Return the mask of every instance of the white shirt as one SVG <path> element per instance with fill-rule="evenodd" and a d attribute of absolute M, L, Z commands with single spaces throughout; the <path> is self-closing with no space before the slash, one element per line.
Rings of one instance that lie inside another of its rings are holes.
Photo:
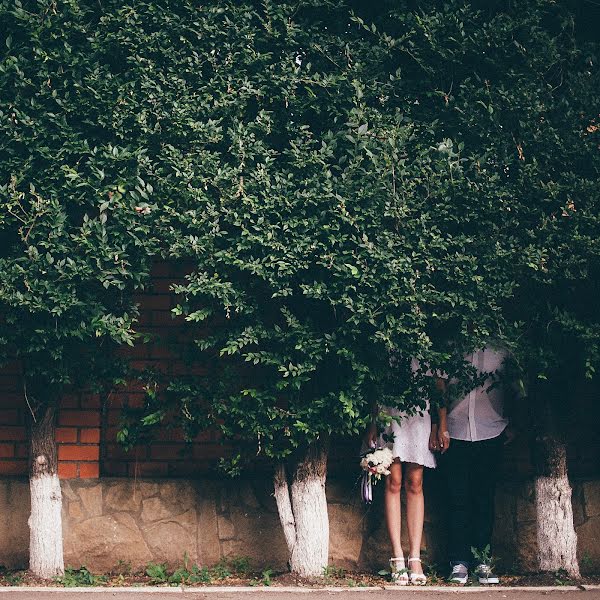
<path fill-rule="evenodd" d="M 474 389 L 461 399 L 455 401 L 449 406 L 447 419 L 450 438 L 466 441 L 480 441 L 494 438 L 500 435 L 508 425 L 508 421 L 503 415 L 503 386 L 497 384 L 489 389 L 497 379 L 501 371 L 503 362 L 507 355 L 506 351 L 485 348 L 465 357 L 477 370 L 477 374 L 489 373 L 489 376 L 481 386 Z"/>

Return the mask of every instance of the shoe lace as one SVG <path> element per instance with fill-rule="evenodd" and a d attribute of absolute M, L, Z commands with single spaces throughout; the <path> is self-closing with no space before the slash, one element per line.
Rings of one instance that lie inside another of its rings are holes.
<path fill-rule="evenodd" d="M 452 575 L 464 575 L 465 571 L 465 569 L 464 565 L 458 564 L 453 566 L 452 571 Z"/>
<path fill-rule="evenodd" d="M 478 572 L 483 575 L 489 575 L 493 572 L 490 566 L 485 564 L 482 564 L 478 566 Z"/>

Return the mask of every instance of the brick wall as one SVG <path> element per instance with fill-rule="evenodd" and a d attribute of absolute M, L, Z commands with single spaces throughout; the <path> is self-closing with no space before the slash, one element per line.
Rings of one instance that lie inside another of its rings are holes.
<path fill-rule="evenodd" d="M 116 436 L 123 407 L 138 408 L 144 403 L 144 392 L 140 385 L 132 385 L 113 392 L 106 398 L 88 394 L 67 394 L 62 398 L 58 419 L 57 435 L 60 478 L 95 478 L 99 476 L 132 477 L 187 477 L 202 474 L 213 468 L 217 459 L 224 452 L 215 432 L 204 432 L 191 444 L 185 444 L 179 431 L 166 428 L 161 429 L 155 442 L 150 445 L 142 445 L 127 453 L 117 443 Z M 170 285 L 181 281 L 187 270 L 185 266 L 162 263 L 153 268 L 152 289 L 138 297 L 141 306 L 140 329 L 152 337 L 152 341 L 123 351 L 137 369 L 154 368 L 170 376 L 185 374 L 187 367 L 178 359 L 176 350 L 184 336 L 181 320 L 172 318 L 173 298 L 169 291 Z M 27 471 L 27 447 L 25 425 L 26 407 L 22 390 L 19 365 L 11 364 L 0 370 L 0 475 L 25 475 Z M 565 404 L 565 416 L 570 432 L 569 457 L 571 475 L 578 477 L 590 477 L 600 474 L 600 441 L 596 434 L 596 424 L 600 419 L 599 385 L 587 385 L 574 392 L 572 401 Z M 507 475 L 523 479 L 531 476 L 532 468 L 527 438 L 523 436 L 520 441 L 508 450 L 504 466 Z M 332 471 L 347 471 L 349 459 L 354 461 L 357 451 L 355 439 L 333 443 L 331 461 Z M 195 366 L 194 374 L 202 374 L 202 367 Z M 522 408 L 524 422 L 528 411 L 527 406 Z"/>

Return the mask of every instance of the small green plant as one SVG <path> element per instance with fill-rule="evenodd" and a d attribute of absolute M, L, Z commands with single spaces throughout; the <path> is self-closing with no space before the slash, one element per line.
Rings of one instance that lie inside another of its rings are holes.
<path fill-rule="evenodd" d="M 228 564 L 227 560 L 223 559 L 213 567 L 211 571 L 211 575 L 216 579 L 220 580 L 229 578 L 232 574 Z"/>
<path fill-rule="evenodd" d="M 126 577 L 132 575 L 132 563 L 129 561 L 127 561 L 120 559 L 112 569 L 112 574 Z"/>
<path fill-rule="evenodd" d="M 439 575 L 438 566 L 434 563 L 426 565 L 425 572 L 427 576 L 429 583 L 434 584 L 440 583 L 444 578 Z"/>
<path fill-rule="evenodd" d="M 262 585 L 266 586 L 270 586 L 272 582 L 271 578 L 273 573 L 272 569 L 269 568 L 262 571 L 262 576 L 261 581 Z"/>
<path fill-rule="evenodd" d="M 232 572 L 237 574 L 246 575 L 250 572 L 251 566 L 249 557 L 245 556 L 237 556 L 229 558 L 229 565 Z"/>
<path fill-rule="evenodd" d="M 489 544 L 481 550 L 471 546 L 471 552 L 477 564 L 485 565 L 493 568 L 498 559 L 491 554 L 491 548 Z"/>
<path fill-rule="evenodd" d="M 212 582 L 212 576 L 210 571 L 207 566 L 199 567 L 198 565 L 194 565 L 192 569 L 192 573 L 190 577 L 190 583 L 204 583 L 208 584 Z"/>
<path fill-rule="evenodd" d="M 20 586 L 24 579 L 24 574 L 22 573 L 12 573 L 11 574 L 7 574 L 4 578 L 7 583 L 11 586 Z"/>
<path fill-rule="evenodd" d="M 153 583 L 165 583 L 168 581 L 169 577 L 166 564 L 162 563 L 149 563 L 146 567 L 145 572 L 148 577 L 150 577 Z"/>
<path fill-rule="evenodd" d="M 568 573 L 565 569 L 559 569 L 554 572 L 555 582 L 557 585 L 562 586 L 568 585 L 572 582 Z"/>
<path fill-rule="evenodd" d="M 344 578 L 346 573 L 344 569 L 340 567 L 336 567 L 331 565 L 329 565 L 323 568 L 323 575 L 325 578 L 336 579 L 340 579 Z"/>
<path fill-rule="evenodd" d="M 95 586 L 106 581 L 106 577 L 102 576 L 96 576 L 89 571 L 85 566 L 82 566 L 78 569 L 68 566 L 65 570 L 64 576 L 54 578 L 57 583 L 66 587 L 78 587 Z"/>

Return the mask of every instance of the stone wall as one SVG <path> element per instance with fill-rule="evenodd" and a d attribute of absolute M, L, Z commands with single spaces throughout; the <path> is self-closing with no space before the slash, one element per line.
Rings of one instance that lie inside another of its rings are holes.
<path fill-rule="evenodd" d="M 152 562 L 166 562 L 173 566 L 181 564 L 185 551 L 194 563 L 211 565 L 228 556 L 249 556 L 254 567 L 286 569 L 286 551 L 269 480 L 220 480 L 206 478 L 199 480 L 136 480 L 124 479 L 64 480 L 62 484 L 66 563 L 73 566 L 85 565 L 94 572 L 107 572 L 121 561 L 137 568 Z M 331 529 L 330 564 L 350 569 L 379 569 L 385 567 L 390 552 L 382 514 L 381 489 L 375 503 L 368 510 L 361 506 L 354 481 L 338 479 L 327 483 Z M 494 550 L 504 569 L 534 570 L 536 565 L 535 517 L 532 484 L 525 482 L 505 482 L 498 487 Z M 0 484 L 0 512 L 9 518 L 0 519 L 0 564 L 13 568 L 26 566 L 28 538 L 27 522 L 29 507 L 28 485 L 25 480 L 1 479 Z M 583 572 L 600 572 L 600 481 L 574 482 L 573 504 L 579 541 L 579 551 Z M 445 524 L 443 496 L 432 479 L 426 482 L 426 499 L 427 509 L 424 542 L 428 560 L 442 564 L 445 544 Z"/>

